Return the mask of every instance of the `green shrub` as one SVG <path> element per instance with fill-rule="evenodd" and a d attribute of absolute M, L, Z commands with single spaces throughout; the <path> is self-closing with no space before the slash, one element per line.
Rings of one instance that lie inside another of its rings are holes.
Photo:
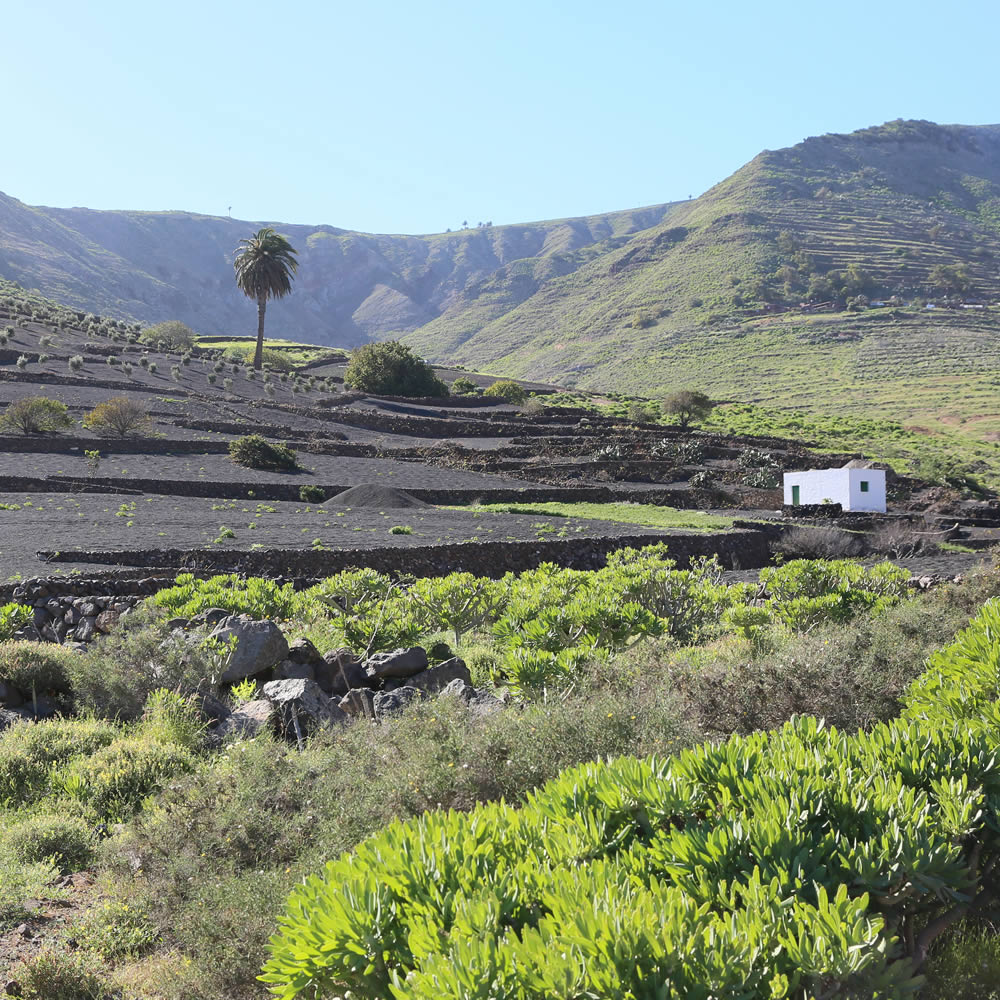
<path fill-rule="evenodd" d="M 30 607 L 11 602 L 0 606 L 0 643 L 10 640 L 14 634 L 31 622 L 33 617 L 33 613 Z M 0 672 L 0 678 L 4 677 Z"/>
<path fill-rule="evenodd" d="M 527 391 L 519 383 L 509 380 L 498 380 L 483 390 L 484 397 L 499 398 L 511 403 L 518 404 L 523 403 L 527 398 Z"/>
<path fill-rule="evenodd" d="M 4 852 L 15 861 L 24 865 L 36 864 L 50 859 L 63 873 L 77 871 L 87 868 L 93 859 L 93 837 L 88 824 L 78 817 L 43 814 L 36 814 L 15 821 L 8 826 L 0 839 Z"/>
<path fill-rule="evenodd" d="M 982 927 L 970 922 L 961 926 L 953 936 L 941 942 L 932 954 L 926 968 L 927 983 L 920 993 L 921 1000 L 1000 1000 L 1000 937 L 991 926 Z"/>
<path fill-rule="evenodd" d="M 188 351 L 195 345 L 196 333 L 182 322 L 173 320 L 163 322 L 147 328 L 142 331 L 139 336 L 139 342 L 164 351 L 179 352 Z"/>
<path fill-rule="evenodd" d="M 124 396 L 117 396 L 99 404 L 83 418 L 83 425 L 88 429 L 100 435 L 125 437 L 134 436 L 144 436 L 150 433 L 152 426 L 152 421 L 145 409 L 139 402 Z"/>
<path fill-rule="evenodd" d="M 413 533 L 412 527 L 403 525 L 395 525 L 389 529 L 389 533 L 393 535 L 409 535 Z"/>
<path fill-rule="evenodd" d="M 460 376 L 453 381 L 451 385 L 451 393 L 457 395 L 470 395 L 478 393 L 478 385 L 470 379 L 464 376 Z"/>
<path fill-rule="evenodd" d="M 235 463 L 253 469 L 279 471 L 294 471 L 299 468 L 295 452 L 287 445 L 271 443 L 259 435 L 247 435 L 231 442 L 229 448 L 230 459 Z"/>
<path fill-rule="evenodd" d="M 94 954 L 85 951 L 73 952 L 58 950 L 49 947 L 16 967 L 13 971 L 14 978 L 20 985 L 20 996 L 25 1000 L 117 1000 L 121 993 L 108 984 L 109 971 Z"/>
<path fill-rule="evenodd" d="M 272 370 L 282 372 L 291 372 L 295 370 L 295 364 L 287 352 L 271 349 L 265 347 L 262 352 L 262 365 Z M 225 351 L 225 357 L 232 361 L 237 361 L 245 365 L 252 365 L 256 348 L 254 344 L 248 346 L 232 346 Z"/>
<path fill-rule="evenodd" d="M 74 758 L 54 777 L 54 783 L 63 793 L 85 805 L 104 822 L 117 822 L 126 820 L 141 807 L 145 799 L 159 789 L 165 780 L 193 769 L 195 760 L 187 750 L 177 745 L 139 737 L 122 737 L 88 756 Z"/>
<path fill-rule="evenodd" d="M 410 348 L 395 341 L 383 341 L 364 345 L 354 350 L 344 373 L 345 385 L 363 392 L 377 394 L 416 397 L 443 397 L 448 395 L 449 389 L 434 373 L 432 368 L 412 352 Z"/>
<path fill-rule="evenodd" d="M 302 502 L 313 504 L 322 504 L 326 499 L 326 493 L 324 489 L 318 486 L 304 485 L 299 489 L 299 497 Z"/>
<path fill-rule="evenodd" d="M 54 644 L 40 642 L 18 641 L 0 644 L 0 678 L 28 696 L 33 692 L 38 695 L 54 693 L 66 694 L 70 688 L 66 665 L 78 654 Z"/>
<path fill-rule="evenodd" d="M 280 585 L 269 579 L 256 577 L 244 578 L 236 574 L 217 575 L 206 580 L 198 580 L 191 574 L 182 574 L 175 578 L 175 585 L 159 591 L 145 602 L 150 607 L 162 609 L 170 616 L 190 618 L 208 609 L 218 607 L 236 614 L 247 614 L 255 618 L 289 619 L 304 609 L 308 602 L 307 593 L 298 594 L 291 583 Z"/>
<path fill-rule="evenodd" d="M 175 745 L 194 752 L 202 747 L 206 729 L 206 722 L 196 701 L 190 696 L 184 696 L 175 691 L 162 688 L 151 693 L 147 698 L 141 724 L 141 734 L 157 742 Z"/>
<path fill-rule="evenodd" d="M 27 864 L 18 861 L 10 854 L 3 850 L 0 854 L 0 933 L 10 929 L 13 925 L 30 916 L 40 901 L 63 898 L 65 894 L 54 886 L 59 876 L 59 870 L 50 859 Z"/>
<path fill-rule="evenodd" d="M 72 936 L 78 946 L 107 959 L 136 958 L 149 951 L 158 939 L 144 908 L 131 899 L 127 902 L 119 899 L 104 899 L 85 913 L 84 917 L 72 926 Z"/>
<path fill-rule="evenodd" d="M 39 395 L 15 400 L 9 403 L 0 420 L 0 428 L 20 434 L 53 433 L 73 427 L 73 420 L 65 403 Z"/>
<path fill-rule="evenodd" d="M 460 998 L 535 995 L 646 995 L 650 985 L 687 997 L 702 991 L 751 998 L 809 995 L 832 983 L 845 995 L 903 998 L 920 984 L 914 977 L 929 944 L 987 883 L 991 865 L 979 866 L 1000 847 L 1000 718 L 996 664 L 1000 658 L 1000 602 L 993 601 L 955 642 L 937 655 L 928 677 L 914 683 L 903 719 L 852 735 L 803 716 L 772 732 L 731 738 L 670 757 L 622 758 L 574 767 L 531 795 L 519 810 L 505 804 L 478 805 L 466 814 L 437 810 L 389 827 L 293 889 L 263 977 L 280 997 L 347 989 L 356 997 Z"/>

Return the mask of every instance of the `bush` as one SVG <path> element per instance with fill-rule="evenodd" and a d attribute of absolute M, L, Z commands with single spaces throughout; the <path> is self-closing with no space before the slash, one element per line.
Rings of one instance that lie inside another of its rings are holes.
<path fill-rule="evenodd" d="M 188 750 L 175 744 L 162 742 L 151 738 L 123 737 L 88 756 L 75 757 L 55 778 L 54 783 L 62 792 L 83 804 L 104 822 L 123 822 L 139 810 L 145 799 L 159 789 L 165 780 L 193 769 L 195 760 Z"/>
<path fill-rule="evenodd" d="M 681 390 L 668 396 L 661 405 L 662 412 L 675 417 L 679 425 L 684 428 L 694 421 L 702 421 L 708 417 L 714 406 L 708 396 L 702 392 L 693 390 Z"/>
<path fill-rule="evenodd" d="M 345 385 L 363 392 L 377 394 L 416 397 L 443 397 L 449 394 L 448 387 L 434 373 L 431 367 L 405 346 L 395 341 L 384 341 L 364 345 L 354 350 L 344 373 Z"/>
<path fill-rule="evenodd" d="M 409 535 L 413 533 L 412 527 L 403 525 L 395 525 L 389 529 L 389 533 L 393 535 Z"/>
<path fill-rule="evenodd" d="M 96 956 L 86 951 L 72 952 L 55 950 L 48 948 L 15 967 L 11 974 L 20 986 L 19 996 L 24 1000 L 114 1000 L 121 994 L 108 985 L 108 971 Z"/>
<path fill-rule="evenodd" d="M 483 391 L 483 396 L 491 398 L 499 398 L 514 404 L 522 404 L 527 398 L 527 392 L 520 384 L 512 380 L 500 380 L 493 383 Z"/>
<path fill-rule="evenodd" d="M 253 469 L 279 471 L 294 471 L 299 468 L 295 452 L 288 445 L 271 443 L 259 435 L 248 435 L 231 442 L 229 448 L 230 459 L 235 463 Z"/>
<path fill-rule="evenodd" d="M 478 385 L 470 379 L 464 376 L 460 376 L 453 381 L 451 385 L 451 393 L 458 395 L 472 395 L 478 392 Z"/>
<path fill-rule="evenodd" d="M 32 621 L 33 613 L 30 607 L 13 602 L 0 605 L 0 644 L 9 640 L 18 632 Z M 19 509 L 17 505 L 6 505 L 5 509 Z"/>
<path fill-rule="evenodd" d="M 104 436 L 145 436 L 151 431 L 152 421 L 145 409 L 139 402 L 123 396 L 117 396 L 97 405 L 83 420 L 83 424 L 87 429 Z"/>
<path fill-rule="evenodd" d="M 84 365 L 84 359 L 82 355 L 73 355 L 68 359 L 67 364 L 70 370 L 75 373 L 81 370 Z"/>
<path fill-rule="evenodd" d="M 173 320 L 160 323 L 145 329 L 139 334 L 139 342 L 163 351 L 181 352 L 190 350 L 194 346 L 196 338 L 196 333 L 182 322 Z"/>
<path fill-rule="evenodd" d="M 83 870 L 91 864 L 93 857 L 93 838 L 88 824 L 78 817 L 43 814 L 37 814 L 13 822 L 6 830 L 2 838 L 2 846 L 7 855 L 21 864 L 33 864 L 51 859 L 61 872 L 66 873 Z"/>
<path fill-rule="evenodd" d="M 322 487 L 307 485 L 303 485 L 299 491 L 299 497 L 302 502 L 313 504 L 322 504 L 326 499 L 326 494 Z"/>
<path fill-rule="evenodd" d="M 855 557 L 863 554 L 866 545 L 858 535 L 835 527 L 816 527 L 794 526 L 783 534 L 775 546 L 775 550 L 792 559 L 839 559 Z"/>
<path fill-rule="evenodd" d="M 262 352 L 262 362 L 263 366 L 272 370 L 282 372 L 291 372 L 295 370 L 295 364 L 286 352 L 270 349 L 265 347 Z M 227 349 L 224 356 L 231 361 L 235 361 L 247 365 L 252 365 L 255 354 L 255 345 L 244 346 L 234 346 Z"/>
<path fill-rule="evenodd" d="M 22 398 L 10 403 L 0 419 L 0 428 L 24 434 L 52 432 L 57 432 L 73 426 L 73 421 L 65 404 L 56 400 L 40 396 Z"/>
<path fill-rule="evenodd" d="M 0 642 L 0 679 L 16 688 L 27 697 L 34 693 L 40 696 L 44 694 L 66 694 L 71 689 L 66 666 L 79 654 L 52 643 L 28 641 Z"/>

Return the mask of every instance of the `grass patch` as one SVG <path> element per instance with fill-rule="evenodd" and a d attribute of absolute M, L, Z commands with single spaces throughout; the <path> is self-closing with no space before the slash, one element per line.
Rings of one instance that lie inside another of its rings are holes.
<path fill-rule="evenodd" d="M 732 528 L 732 518 L 695 511 L 662 506 L 628 503 L 566 503 L 551 502 L 527 504 L 493 504 L 470 507 L 452 508 L 480 512 L 584 518 L 632 524 L 650 527 L 700 531 L 720 531 Z"/>

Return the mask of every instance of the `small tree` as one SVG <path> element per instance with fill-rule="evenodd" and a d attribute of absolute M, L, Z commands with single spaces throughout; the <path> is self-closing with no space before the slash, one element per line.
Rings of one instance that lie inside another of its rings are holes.
<path fill-rule="evenodd" d="M 353 351 L 344 375 L 345 384 L 360 391 L 378 394 L 417 397 L 441 397 L 450 394 L 447 385 L 435 375 L 431 367 L 412 352 L 410 348 L 396 341 L 385 341 L 366 344 Z"/>
<path fill-rule="evenodd" d="M 663 412 L 676 417 L 678 424 L 685 429 L 694 420 L 700 421 L 706 419 L 711 412 L 714 405 L 706 394 L 693 390 L 682 390 L 672 394 L 665 399 L 662 405 Z"/>
<path fill-rule="evenodd" d="M 97 405 L 82 421 L 87 429 L 104 436 L 144 436 L 150 432 L 152 424 L 150 417 L 140 403 L 123 396 L 117 396 Z"/>
<path fill-rule="evenodd" d="M 460 376 L 451 383 L 451 393 L 458 395 L 468 395 L 475 394 L 478 388 L 476 384 L 470 379 L 464 376 Z"/>
<path fill-rule="evenodd" d="M 519 404 L 524 402 L 527 398 L 527 391 L 517 382 L 508 379 L 497 381 L 484 390 L 483 395 L 492 398 L 501 398 L 510 403 Z"/>
<path fill-rule="evenodd" d="M 298 468 L 297 456 L 294 450 L 287 445 L 270 443 L 261 435 L 249 435 L 230 442 L 229 448 L 230 458 L 234 463 L 258 470 L 293 471 Z"/>
<path fill-rule="evenodd" d="M 47 397 L 36 396 L 22 398 L 9 404 L 0 421 L 0 428 L 25 434 L 49 432 L 56 432 L 69 428 L 74 424 L 65 404 Z"/>
<path fill-rule="evenodd" d="M 143 330 L 139 336 L 139 341 L 160 350 L 181 352 L 190 350 L 195 345 L 196 333 L 183 323 L 175 320 L 170 320 L 154 325 Z"/>

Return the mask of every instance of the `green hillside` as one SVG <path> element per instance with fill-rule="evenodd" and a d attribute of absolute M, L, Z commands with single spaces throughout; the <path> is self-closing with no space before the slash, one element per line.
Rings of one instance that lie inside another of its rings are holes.
<path fill-rule="evenodd" d="M 955 426 L 978 436 L 1000 433 L 996 385 L 1000 348 L 1000 126 L 939 126 L 925 122 L 896 122 L 846 135 L 823 135 L 786 150 L 765 152 L 698 199 L 675 207 L 664 222 L 569 274 L 548 281 L 529 300 L 482 325 L 488 311 L 475 296 L 409 336 L 410 343 L 430 356 L 506 374 L 557 381 L 580 387 L 646 393 L 678 385 L 698 385 L 718 397 L 893 418 L 931 431 Z"/>

